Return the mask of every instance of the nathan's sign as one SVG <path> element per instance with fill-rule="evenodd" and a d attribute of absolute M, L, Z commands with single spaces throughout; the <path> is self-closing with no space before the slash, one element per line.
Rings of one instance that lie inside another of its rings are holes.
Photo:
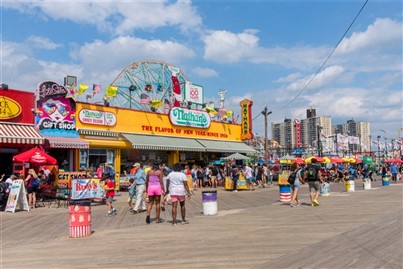
<path fill-rule="evenodd" d="M 176 107 L 172 109 L 171 109 L 169 114 L 169 118 L 171 122 L 173 125 L 190 127 L 201 128 L 209 128 L 211 122 L 210 117 L 210 116 L 207 112 L 203 111 L 192 110 Z"/>
<path fill-rule="evenodd" d="M 82 109 L 79 113 L 79 121 L 85 124 L 99 125 L 112 126 L 116 125 L 117 119 L 116 115 L 114 113 L 110 112 L 99 111 L 86 109 Z"/>
<path fill-rule="evenodd" d="M 241 108 L 242 119 L 241 126 L 241 139 L 251 139 L 253 138 L 252 127 L 251 111 L 251 107 L 253 103 L 252 101 L 246 99 L 240 102 Z"/>
<path fill-rule="evenodd" d="M 22 110 L 20 104 L 16 101 L 10 98 L 3 96 L 1 96 L 0 99 L 0 120 L 4 120 L 11 119 L 17 117 L 21 114 Z"/>

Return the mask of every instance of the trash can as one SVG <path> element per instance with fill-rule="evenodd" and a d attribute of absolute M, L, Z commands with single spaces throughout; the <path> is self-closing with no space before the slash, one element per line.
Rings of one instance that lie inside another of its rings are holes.
<path fill-rule="evenodd" d="M 349 192 L 355 192 L 355 187 L 354 180 L 347 180 L 345 184 L 347 185 L 345 185 L 346 187 L 346 191 Z"/>
<path fill-rule="evenodd" d="M 92 223 L 91 216 L 91 200 L 73 200 L 69 202 L 69 237 L 74 238 L 85 237 L 91 235 L 92 231 L 91 227 Z"/>
<path fill-rule="evenodd" d="M 217 191 L 211 190 L 213 191 L 204 191 L 202 192 L 203 210 L 203 214 L 206 215 L 216 215 L 217 213 Z"/>
<path fill-rule="evenodd" d="M 279 184 L 280 202 L 291 202 L 291 186 L 288 184 Z"/>
<path fill-rule="evenodd" d="M 390 184 L 390 176 L 388 175 L 384 175 L 386 176 L 382 176 L 382 186 L 389 186 Z"/>
<path fill-rule="evenodd" d="M 329 196 L 330 194 L 330 184 L 329 182 L 325 182 L 321 184 L 320 187 L 320 195 L 323 196 Z"/>
<path fill-rule="evenodd" d="M 363 189 L 366 190 L 370 190 L 371 188 L 371 180 L 368 178 L 364 178 L 363 181 Z"/>

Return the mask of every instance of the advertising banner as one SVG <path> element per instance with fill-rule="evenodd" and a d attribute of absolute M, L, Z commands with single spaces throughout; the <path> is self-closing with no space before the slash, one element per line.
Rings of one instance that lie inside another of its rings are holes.
<path fill-rule="evenodd" d="M 105 193 L 104 190 L 101 186 L 100 179 L 92 178 L 94 179 L 90 179 L 86 178 L 88 179 L 75 179 L 71 180 L 72 191 L 71 192 L 71 198 L 72 200 L 81 199 L 102 199 Z"/>
<path fill-rule="evenodd" d="M 29 207 L 28 203 L 27 198 L 25 187 L 23 183 L 23 180 L 15 180 L 12 185 L 5 211 L 14 213 L 16 209 L 29 211 Z"/>

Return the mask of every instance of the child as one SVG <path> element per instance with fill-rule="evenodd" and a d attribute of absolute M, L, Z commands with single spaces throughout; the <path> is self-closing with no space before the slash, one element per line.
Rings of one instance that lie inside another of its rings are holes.
<path fill-rule="evenodd" d="M 104 186 L 106 193 L 106 203 L 108 210 L 108 212 L 106 216 L 112 216 L 117 214 L 117 210 L 112 205 L 115 194 L 115 187 L 114 182 L 110 179 L 109 175 L 107 175 L 102 178 L 105 180 L 105 186 Z"/>
<path fill-rule="evenodd" d="M 165 207 L 167 204 L 168 187 L 169 183 L 167 178 L 169 173 L 167 170 L 164 170 L 163 173 L 163 185 L 164 189 L 163 190 L 165 194 L 162 198 L 162 203 L 161 210 L 164 211 L 165 211 Z"/>
<path fill-rule="evenodd" d="M 128 199 L 127 201 L 129 205 L 129 211 L 133 212 L 133 204 L 135 204 L 136 198 L 136 185 L 134 181 L 134 178 L 130 178 L 129 180 L 130 184 L 128 188 Z"/>

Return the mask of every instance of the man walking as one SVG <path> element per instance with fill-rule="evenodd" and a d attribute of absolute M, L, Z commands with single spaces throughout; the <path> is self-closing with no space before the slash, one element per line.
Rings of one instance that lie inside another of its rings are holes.
<path fill-rule="evenodd" d="M 319 206 L 318 198 L 320 191 L 320 184 L 324 182 L 323 181 L 319 165 L 317 165 L 317 160 L 314 158 L 311 159 L 311 164 L 306 167 L 305 172 L 305 178 L 308 183 L 309 187 L 311 203 L 311 206 Z"/>
<path fill-rule="evenodd" d="M 140 163 L 135 163 L 134 166 L 136 169 L 136 171 L 133 177 L 136 185 L 136 201 L 135 205 L 133 209 L 133 213 L 135 214 L 137 213 L 146 211 L 146 206 L 144 197 L 145 189 L 145 185 L 146 175 L 144 171 L 141 167 Z"/>

